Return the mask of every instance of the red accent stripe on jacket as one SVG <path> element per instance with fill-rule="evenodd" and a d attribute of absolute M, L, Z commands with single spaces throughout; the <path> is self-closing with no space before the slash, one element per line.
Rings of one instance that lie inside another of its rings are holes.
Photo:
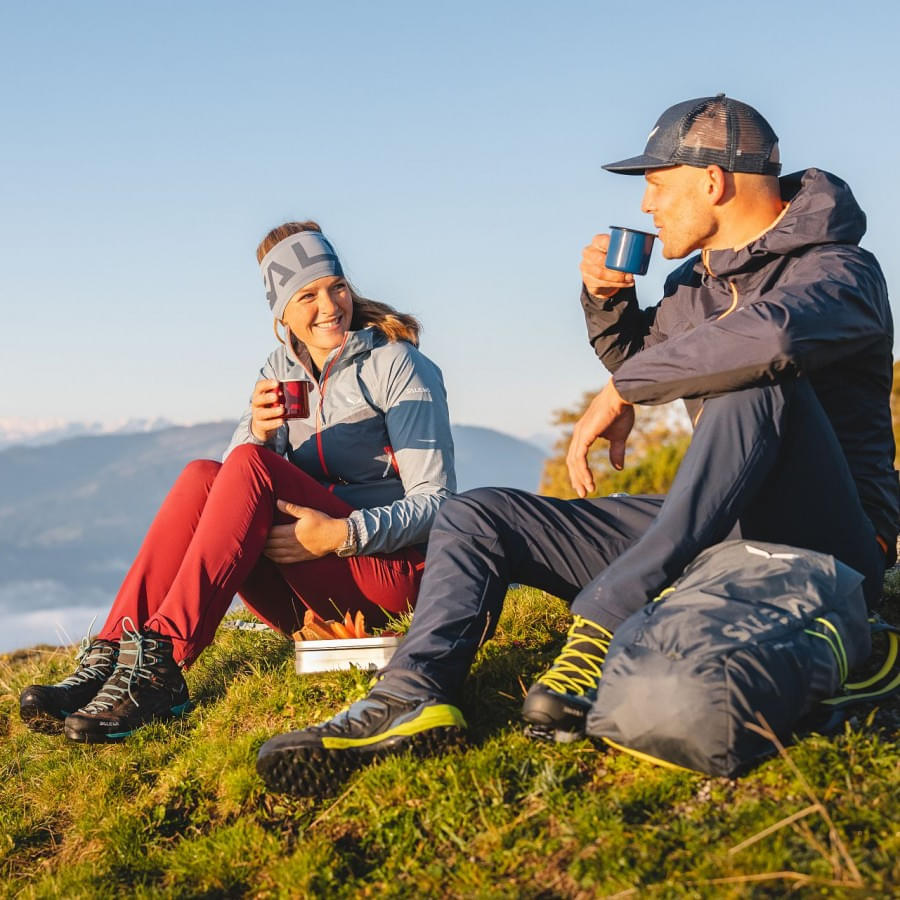
<path fill-rule="evenodd" d="M 400 476 L 400 471 L 399 466 L 394 453 L 393 449 L 391 445 L 386 445 L 383 449 L 388 456 L 392 467 L 397 475 Z"/>

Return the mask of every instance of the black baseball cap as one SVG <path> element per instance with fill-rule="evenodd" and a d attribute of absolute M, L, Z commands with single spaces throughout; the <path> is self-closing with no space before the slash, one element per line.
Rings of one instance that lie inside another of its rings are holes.
<path fill-rule="evenodd" d="M 614 173 L 640 175 L 649 170 L 679 165 L 698 166 L 717 165 L 726 171 L 778 176 L 781 170 L 777 136 L 765 118 L 751 106 L 720 93 L 714 97 L 699 98 L 682 102 L 668 108 L 659 118 L 650 134 L 643 154 L 604 165 L 604 169 Z"/>

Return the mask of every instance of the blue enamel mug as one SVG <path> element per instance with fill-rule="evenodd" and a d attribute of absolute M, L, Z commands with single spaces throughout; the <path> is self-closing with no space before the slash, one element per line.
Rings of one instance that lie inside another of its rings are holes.
<path fill-rule="evenodd" d="M 607 268 L 639 275 L 645 275 L 648 269 L 655 234 L 618 226 L 610 226 L 610 239 L 607 251 L 605 264 Z"/>

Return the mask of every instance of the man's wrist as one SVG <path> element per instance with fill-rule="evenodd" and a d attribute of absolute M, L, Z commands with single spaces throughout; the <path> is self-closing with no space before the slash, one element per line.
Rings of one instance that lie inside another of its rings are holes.
<path fill-rule="evenodd" d="M 633 404 L 623 398 L 616 388 L 613 377 L 610 379 L 606 386 L 606 390 L 609 392 L 610 398 L 614 406 L 617 406 L 619 410 L 623 409 L 627 406 L 633 406 Z"/>
<path fill-rule="evenodd" d="M 585 286 L 585 289 L 589 296 L 598 300 L 608 300 L 615 296 L 622 288 L 597 288 L 597 291 L 592 291 Z"/>
<path fill-rule="evenodd" d="M 582 294 L 589 300 L 593 300 L 602 303 L 613 301 L 614 305 L 628 301 L 629 297 L 636 296 L 634 285 L 623 285 L 613 288 L 608 288 L 599 287 L 596 289 L 604 293 L 594 293 L 588 289 L 587 285 L 582 282 Z M 611 293 L 605 293 L 609 289 Z"/>

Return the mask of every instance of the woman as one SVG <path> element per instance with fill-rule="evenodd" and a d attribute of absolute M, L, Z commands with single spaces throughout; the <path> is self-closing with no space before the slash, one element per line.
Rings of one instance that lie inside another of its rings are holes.
<path fill-rule="evenodd" d="M 387 612 L 405 611 L 414 603 L 424 561 L 422 548 L 440 503 L 455 489 L 452 440 L 441 371 L 417 350 L 419 325 L 414 318 L 357 295 L 345 278 L 338 256 L 315 222 L 283 224 L 266 235 L 257 252 L 280 346 L 267 359 L 222 464 L 203 459 L 187 465 L 162 505 L 97 637 L 83 644 L 78 670 L 57 685 L 32 685 L 20 695 L 21 717 L 36 731 L 56 727 L 63 718 L 68 738 L 89 743 L 122 739 L 148 721 L 182 714 L 190 705 L 182 670 L 209 644 L 236 591 L 263 621 L 287 634 L 299 627 L 307 607 L 327 617 L 336 612 L 363 610 L 368 621 L 379 625 Z M 304 381 L 312 410 L 307 417 L 286 420 L 282 382 Z"/>

